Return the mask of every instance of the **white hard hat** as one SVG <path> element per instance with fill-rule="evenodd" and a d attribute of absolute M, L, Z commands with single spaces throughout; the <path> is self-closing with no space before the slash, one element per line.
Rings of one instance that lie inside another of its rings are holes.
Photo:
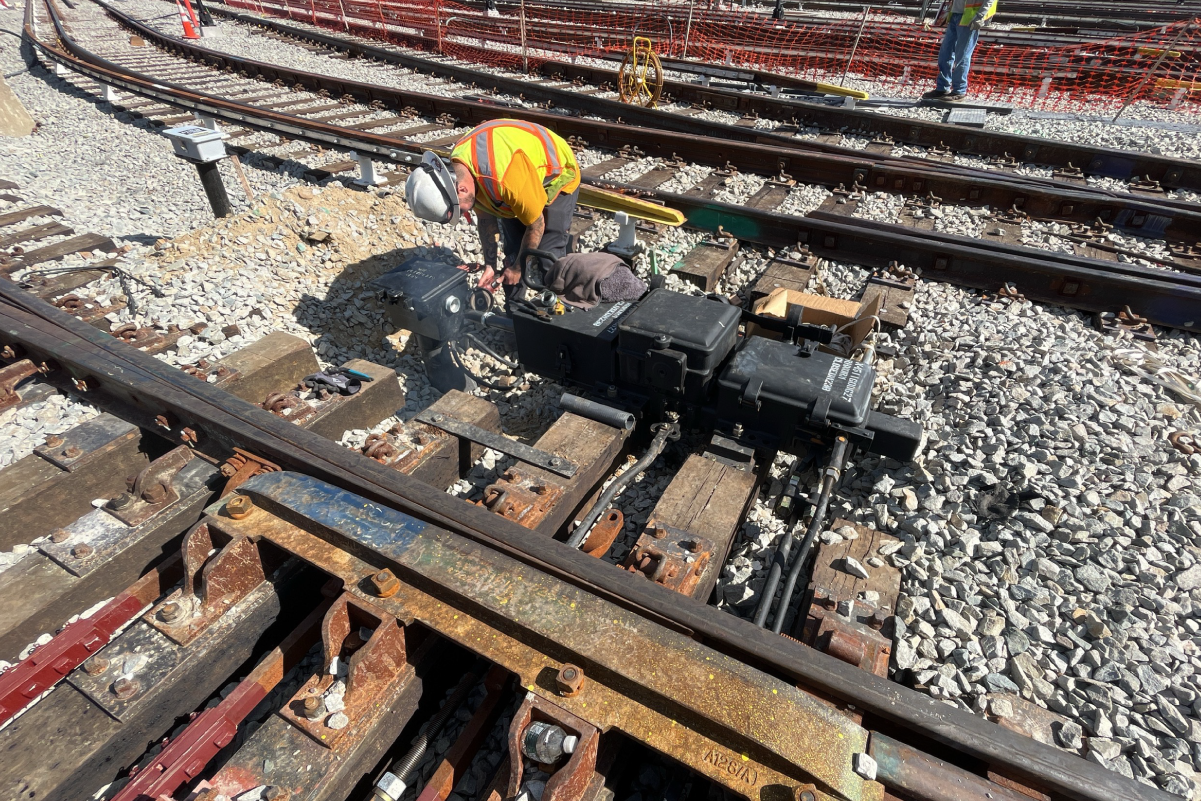
<path fill-rule="evenodd" d="M 417 217 L 431 222 L 457 224 L 460 217 L 460 210 L 457 191 L 457 182 L 453 173 L 442 159 L 431 151 L 426 151 L 423 155 L 422 161 L 410 174 L 406 182 L 406 199 L 410 208 Z"/>

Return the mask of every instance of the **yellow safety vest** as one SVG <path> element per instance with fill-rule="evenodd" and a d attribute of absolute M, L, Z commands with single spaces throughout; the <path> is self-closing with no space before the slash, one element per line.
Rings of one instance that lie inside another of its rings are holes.
<path fill-rule="evenodd" d="M 504 118 L 482 124 L 466 134 L 452 149 L 452 160 L 463 164 L 472 173 L 476 183 L 476 203 L 482 210 L 495 216 L 510 218 L 517 216 L 505 198 L 514 189 L 503 184 L 515 154 L 522 153 L 539 175 L 545 194 L 545 204 L 552 203 L 561 191 L 573 192 L 580 185 L 580 170 L 570 146 L 558 135 L 539 124 Z"/>

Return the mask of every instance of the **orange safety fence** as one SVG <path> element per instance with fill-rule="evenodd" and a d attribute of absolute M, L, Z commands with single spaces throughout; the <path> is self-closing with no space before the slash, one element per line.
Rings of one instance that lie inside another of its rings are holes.
<path fill-rule="evenodd" d="M 235 7 L 422 48 L 480 64 L 533 69 L 549 61 L 587 57 L 612 59 L 626 53 L 635 34 L 650 37 L 661 58 L 693 60 L 710 65 L 757 70 L 862 89 L 882 96 L 913 97 L 933 87 L 937 72 L 937 55 L 943 32 L 885 12 L 850 14 L 821 23 L 772 20 L 767 14 L 746 9 L 679 0 L 640 7 L 633 5 L 616 6 L 568 0 L 552 5 L 544 2 L 500 3 L 497 9 L 442 0 L 227 0 Z M 969 90 L 973 99 L 1033 108 L 1076 109 L 1113 108 L 1136 100 L 1195 110 L 1201 94 L 1201 18 L 1164 25 L 1148 31 L 1106 39 L 1060 34 L 1057 39 L 1035 31 L 986 29 L 973 56 Z"/>

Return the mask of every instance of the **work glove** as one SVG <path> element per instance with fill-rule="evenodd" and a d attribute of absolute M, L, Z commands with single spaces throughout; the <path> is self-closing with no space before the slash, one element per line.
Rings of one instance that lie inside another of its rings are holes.
<path fill-rule="evenodd" d="M 335 392 L 344 395 L 353 395 L 361 390 L 363 380 L 372 381 L 371 377 L 363 373 L 345 368 L 332 368 L 307 376 L 303 380 L 304 386 L 314 390 L 324 388 L 328 391 Z"/>
<path fill-rule="evenodd" d="M 979 31 L 988 25 L 991 18 L 985 18 L 984 13 L 979 13 L 972 21 L 970 24 L 971 30 Z"/>

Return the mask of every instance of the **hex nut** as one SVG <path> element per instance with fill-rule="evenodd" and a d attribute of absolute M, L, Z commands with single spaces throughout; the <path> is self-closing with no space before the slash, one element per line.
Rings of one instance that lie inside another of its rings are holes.
<path fill-rule="evenodd" d="M 51 435 L 46 438 L 45 442 L 46 446 L 53 448 L 60 447 L 65 442 L 64 438 L 58 435 Z"/>
<path fill-rule="evenodd" d="M 372 574 L 367 580 L 372 594 L 378 597 L 385 598 L 390 597 L 398 592 L 400 584 L 396 576 L 389 569 L 384 569 Z"/>
<path fill-rule="evenodd" d="M 556 684 L 559 694 L 564 697 L 576 697 L 580 692 L 584 682 L 584 673 L 582 669 L 572 664 L 564 664 L 556 676 Z"/>
<path fill-rule="evenodd" d="M 70 532 L 63 528 L 59 528 L 50 533 L 50 539 L 52 543 L 61 543 L 67 540 L 70 536 Z"/>
<path fill-rule="evenodd" d="M 71 458 L 76 458 L 83 454 L 82 448 L 73 445 L 68 447 L 62 452 L 64 457 Z"/>
<path fill-rule="evenodd" d="M 226 511 L 231 518 L 237 520 L 243 519 L 249 515 L 254 508 L 254 504 L 250 497 L 243 495 L 235 495 L 227 501 L 226 507 Z"/>
<path fill-rule="evenodd" d="M 127 700 L 137 694 L 140 690 L 140 686 L 137 681 L 124 677 L 116 679 L 112 685 L 111 690 L 116 697 L 121 700 Z"/>
<path fill-rule="evenodd" d="M 183 611 L 183 607 L 178 601 L 171 601 L 164 604 L 159 611 L 158 616 L 164 623 L 173 623 L 181 618 Z"/>
<path fill-rule="evenodd" d="M 325 714 L 326 710 L 321 696 L 317 695 L 313 695 L 304 699 L 303 705 L 305 717 L 310 720 L 320 720 Z"/>
<path fill-rule="evenodd" d="M 98 654 L 87 660 L 83 665 L 85 673 L 91 676 L 96 676 L 105 672 L 108 668 L 110 664 L 109 660 L 105 657 Z"/>
<path fill-rule="evenodd" d="M 91 557 L 94 553 L 93 547 L 85 543 L 81 543 L 73 547 L 71 551 L 72 556 L 78 559 L 86 559 Z"/>

